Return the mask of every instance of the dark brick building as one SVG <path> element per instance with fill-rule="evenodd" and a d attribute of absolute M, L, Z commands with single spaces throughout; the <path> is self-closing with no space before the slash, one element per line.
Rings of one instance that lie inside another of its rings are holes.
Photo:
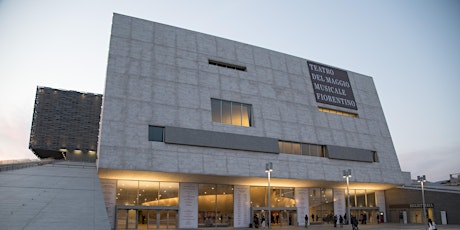
<path fill-rule="evenodd" d="M 98 134 L 102 99 L 102 95 L 72 91 L 67 91 L 44 87 L 37 87 L 33 118 L 30 137 L 29 148 L 40 158 L 47 158 L 64 159 L 78 161 L 94 161 L 97 157 L 96 152 L 97 148 Z"/>

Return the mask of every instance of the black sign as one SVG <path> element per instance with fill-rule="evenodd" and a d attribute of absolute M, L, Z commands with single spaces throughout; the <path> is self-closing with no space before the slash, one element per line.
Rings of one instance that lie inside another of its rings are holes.
<path fill-rule="evenodd" d="M 307 61 L 308 66 L 313 86 L 315 97 L 317 102 L 322 103 L 333 105 L 346 108 L 353 109 L 357 110 L 355 99 L 353 93 L 348 76 L 347 72 L 342 70 Z"/>

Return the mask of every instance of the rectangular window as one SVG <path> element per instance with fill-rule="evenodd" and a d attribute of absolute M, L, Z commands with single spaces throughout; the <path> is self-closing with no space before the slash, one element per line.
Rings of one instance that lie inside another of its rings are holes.
<path fill-rule="evenodd" d="M 213 122 L 222 123 L 222 118 L 221 114 L 222 102 L 221 100 L 211 99 L 211 103 L 212 119 Z"/>
<path fill-rule="evenodd" d="M 149 141 L 164 142 L 164 127 L 153 126 L 149 126 L 148 133 L 148 135 Z"/>
<path fill-rule="evenodd" d="M 358 116 L 358 114 L 346 112 L 337 110 L 331 109 L 320 107 L 318 107 L 318 109 L 319 111 L 333 114 L 344 116 L 352 117 L 357 118 Z"/>
<path fill-rule="evenodd" d="M 290 154 L 303 155 L 311 156 L 324 157 L 323 148 L 321 145 L 308 144 L 304 143 L 298 143 L 282 141 L 279 141 L 278 143 L 280 151 L 280 153 Z"/>
<path fill-rule="evenodd" d="M 246 71 L 247 68 L 244 66 L 237 65 L 229 63 L 222 62 L 214 60 L 209 59 L 208 62 L 211 65 L 213 65 L 226 68 L 231 69 L 242 71 Z"/>
<path fill-rule="evenodd" d="M 237 126 L 252 127 L 252 105 L 235 102 L 227 101 L 216 99 L 211 99 L 211 105 L 212 121 L 218 123 L 229 124 Z"/>

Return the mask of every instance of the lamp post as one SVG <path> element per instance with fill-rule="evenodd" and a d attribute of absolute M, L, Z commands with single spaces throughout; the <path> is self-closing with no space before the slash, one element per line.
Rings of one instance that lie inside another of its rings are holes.
<path fill-rule="evenodd" d="M 417 176 L 417 182 L 421 183 L 422 197 L 422 205 L 423 209 L 422 220 L 425 225 L 425 229 L 427 228 L 426 217 L 426 208 L 424 192 L 424 182 L 426 182 L 426 176 L 424 175 L 422 176 Z"/>
<path fill-rule="evenodd" d="M 347 169 L 349 170 L 343 170 L 343 178 L 346 178 L 347 186 L 348 203 L 347 210 L 347 219 L 348 223 L 351 223 L 350 206 L 350 201 L 349 184 L 349 177 L 353 176 L 351 174 L 351 169 Z"/>
<path fill-rule="evenodd" d="M 268 226 L 268 229 L 270 229 L 271 223 L 271 208 L 270 187 L 270 177 L 272 170 L 273 172 L 272 162 L 268 162 L 267 164 L 266 162 L 266 167 L 265 171 L 268 175 L 268 218 L 267 216 L 268 222 L 267 221 Z"/>

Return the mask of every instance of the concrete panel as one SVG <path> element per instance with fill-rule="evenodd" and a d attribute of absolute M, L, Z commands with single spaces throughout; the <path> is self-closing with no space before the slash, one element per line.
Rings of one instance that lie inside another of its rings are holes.
<path fill-rule="evenodd" d="M 271 138 L 267 138 L 252 136 L 217 132 L 201 130 L 181 128 L 177 127 L 165 127 L 165 143 L 179 144 L 186 145 L 209 147 L 228 149 L 243 150 L 259 152 L 275 153 L 279 153 L 278 140 Z"/>
<path fill-rule="evenodd" d="M 373 152 L 374 151 L 355 148 L 346 147 L 338 146 L 328 145 L 326 146 L 327 150 L 327 154 L 328 158 L 333 159 L 350 160 L 354 161 L 373 162 Z"/>

